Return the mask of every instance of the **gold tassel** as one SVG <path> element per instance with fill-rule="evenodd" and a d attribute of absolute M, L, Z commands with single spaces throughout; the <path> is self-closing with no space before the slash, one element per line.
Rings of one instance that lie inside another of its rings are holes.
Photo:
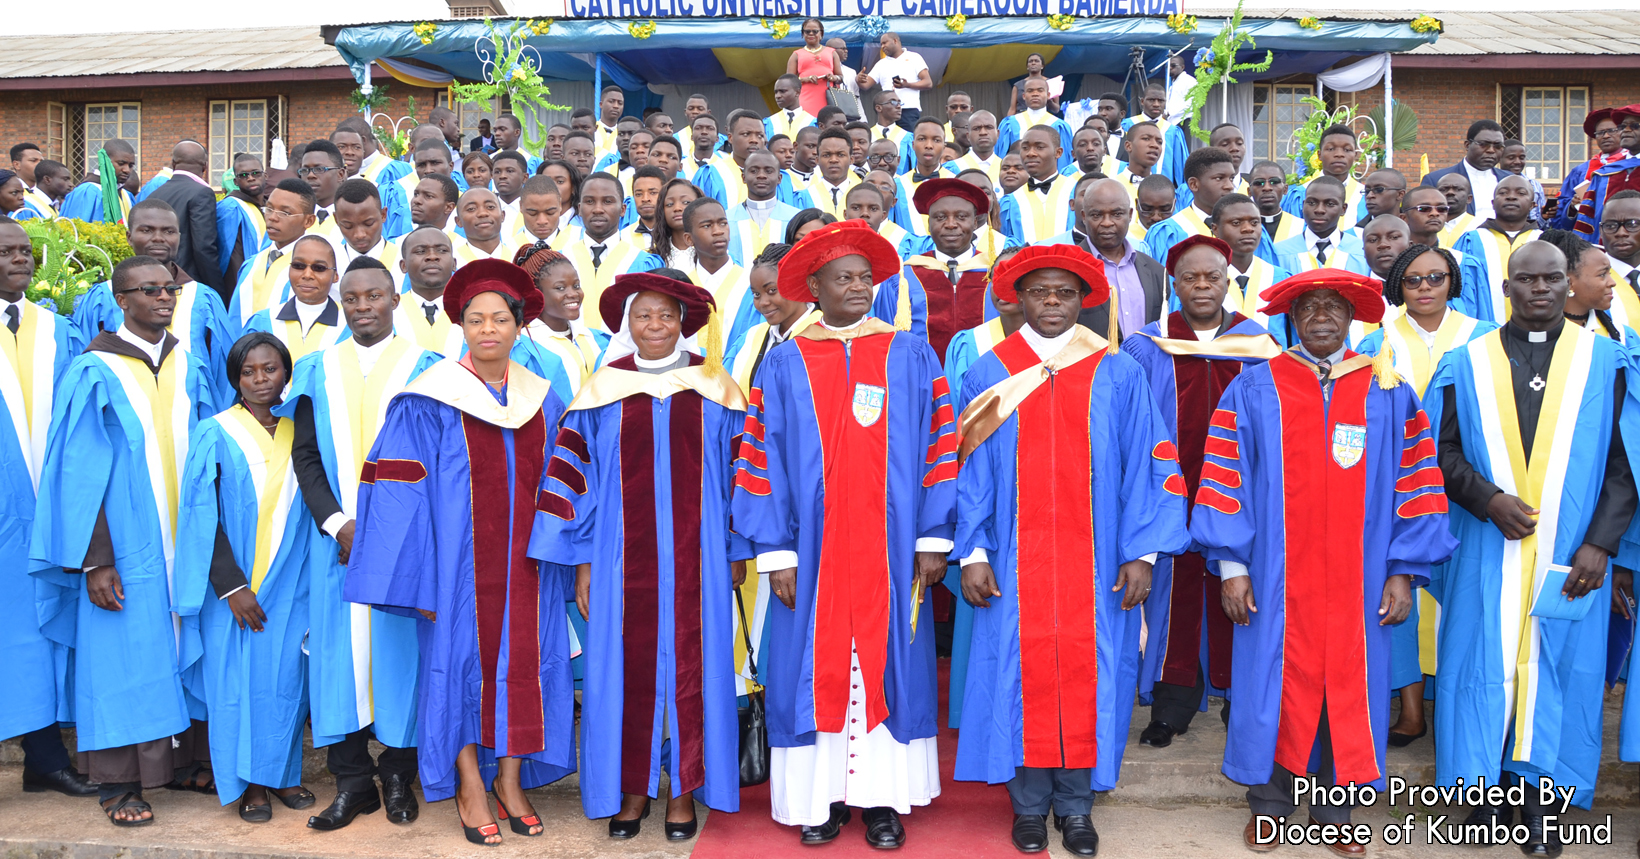
<path fill-rule="evenodd" d="M 1374 375 L 1381 390 L 1389 390 L 1399 385 L 1402 381 L 1394 367 L 1394 359 L 1392 347 L 1387 337 L 1383 341 L 1381 351 L 1373 358 L 1372 365 Z"/>
<path fill-rule="evenodd" d="M 715 371 L 720 372 L 724 371 L 723 359 L 724 355 L 723 328 L 720 314 L 714 309 L 711 313 L 705 329 L 705 365 Z"/>
<path fill-rule="evenodd" d="M 1113 287 L 1107 300 L 1108 309 L 1107 338 L 1109 342 L 1109 352 L 1114 353 L 1119 352 L 1119 331 L 1116 293 Z"/>
<path fill-rule="evenodd" d="M 898 285 L 898 295 L 894 325 L 897 330 L 909 332 L 912 328 L 912 316 L 910 298 L 910 284 L 903 270 L 901 271 L 901 279 Z"/>

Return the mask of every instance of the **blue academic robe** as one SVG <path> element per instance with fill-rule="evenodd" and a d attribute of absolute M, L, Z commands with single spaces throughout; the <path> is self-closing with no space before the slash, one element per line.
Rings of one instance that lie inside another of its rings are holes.
<path fill-rule="evenodd" d="M 1200 340 L 1180 313 L 1175 312 L 1123 341 L 1123 350 L 1143 367 L 1168 437 L 1178 450 L 1181 472 L 1191 495 L 1200 483 L 1204 445 L 1210 419 L 1226 386 L 1240 373 L 1263 362 L 1279 350 L 1262 324 L 1235 313 L 1222 337 L 1250 338 L 1254 340 L 1213 340 L 1201 345 L 1207 350 L 1198 356 L 1170 354 L 1159 345 L 1156 337 L 1196 342 Z M 1139 698 L 1150 705 L 1156 682 L 1187 686 L 1197 682 L 1197 674 L 1206 679 L 1209 696 L 1228 697 L 1232 627 L 1221 607 L 1218 580 L 1205 570 L 1200 552 L 1194 545 L 1189 553 L 1177 553 L 1159 558 L 1154 566 L 1150 594 L 1143 605 L 1148 633 L 1139 680 Z M 1208 695 L 1203 696 L 1200 709 L 1206 711 Z"/>
<path fill-rule="evenodd" d="M 591 564 L 590 614 L 583 639 L 586 659 L 582 701 L 580 794 L 588 818 L 610 817 L 620 810 L 623 793 L 654 796 L 663 768 L 672 774 L 670 797 L 693 794 L 713 810 L 739 810 L 738 729 L 734 658 L 735 630 L 730 561 L 749 558 L 749 545 L 729 531 L 729 502 L 734 476 L 735 445 L 744 426 L 744 398 L 733 381 L 719 375 L 707 390 L 722 403 L 693 388 L 662 389 L 663 377 L 640 374 L 630 355 L 599 371 L 564 419 L 542 487 L 529 555 L 566 568 Z M 664 374 L 675 379 L 681 374 L 706 376 L 698 369 Z M 704 359 L 690 355 L 691 366 L 699 367 Z"/>
<path fill-rule="evenodd" d="M 1310 250 L 1303 231 L 1297 235 L 1273 244 L 1274 265 L 1293 274 L 1308 272 L 1318 268 L 1315 256 Z M 1331 235 L 1332 243 L 1327 250 L 1325 267 L 1345 270 L 1350 259 L 1363 254 L 1361 236 L 1356 232 L 1341 225 Z"/>
<path fill-rule="evenodd" d="M 197 421 L 216 413 L 212 390 L 200 357 L 173 348 L 164 356 L 158 384 L 144 361 L 108 352 L 89 351 L 74 359 L 60 381 L 39 489 L 28 568 L 36 580 L 36 605 L 42 634 L 59 645 L 108 658 L 74 658 L 69 681 L 80 750 L 116 748 L 177 734 L 205 715 L 205 704 L 184 691 L 179 674 L 176 621 L 170 587 L 175 506 L 168 483 L 181 478 L 189 435 Z M 64 572 L 82 568 L 100 509 L 107 512 L 108 533 L 126 597 L 122 611 L 113 612 L 91 605 L 83 574 Z"/>
<path fill-rule="evenodd" d="M 280 789 L 300 784 L 303 734 L 308 712 L 306 639 L 309 629 L 308 543 L 316 530 L 301 498 L 290 456 L 295 424 L 283 419 L 272 437 L 240 406 L 198 423 L 188 450 L 178 520 L 175 577 L 177 612 L 181 620 L 179 651 L 185 687 L 207 705 L 212 769 L 220 802 L 225 806 L 238 800 L 251 783 Z M 238 627 L 226 600 L 211 587 L 210 574 L 219 528 L 232 549 L 232 556 L 267 618 L 260 633 Z"/>
<path fill-rule="evenodd" d="M 1152 171 L 1170 179 L 1183 194 L 1189 194 L 1183 178 L 1184 164 L 1190 153 L 1190 142 L 1187 138 L 1184 130 L 1179 124 L 1169 123 L 1163 132 L 1164 147 L 1162 156 Z M 1124 134 L 1140 121 L 1148 121 L 1142 114 L 1123 119 L 1121 126 Z"/>
<path fill-rule="evenodd" d="M 1568 565 L 1582 543 L 1600 495 L 1615 416 L 1632 463 L 1640 453 L 1640 410 L 1635 376 L 1621 344 L 1570 324 L 1563 327 L 1546 374 L 1549 381 L 1528 474 L 1519 474 L 1507 463 L 1523 454 L 1514 412 L 1510 362 L 1501 345 L 1507 331 L 1495 330 L 1446 355 L 1429 386 L 1432 420 L 1439 426 L 1446 393 L 1453 394 L 1465 458 L 1479 475 L 1539 509 L 1537 534 L 1528 541 L 1507 541 L 1495 525 L 1458 506 L 1451 511 L 1451 531 L 1461 544 L 1452 561 L 1429 586 L 1442 607 L 1434 720 L 1437 782 L 1496 783 L 1503 768 L 1534 781 L 1540 775 L 1577 790 L 1571 803 L 1585 809 L 1592 800 L 1601 757 L 1603 690 L 1611 578 L 1585 597 L 1592 605 L 1580 621 L 1530 616 L 1535 583 L 1542 581 L 1547 563 Z M 1632 523 L 1616 563 L 1632 567 L 1635 529 Z M 1516 650 L 1534 638 L 1526 664 L 1517 668 Z M 1622 403 L 1613 402 L 1618 378 L 1627 377 L 1627 393 Z M 1561 485 L 1559 497 L 1542 495 L 1544 486 Z M 1542 544 L 1543 535 L 1553 535 L 1552 546 Z"/>
<path fill-rule="evenodd" d="M 364 727 L 371 727 L 377 740 L 390 747 L 405 748 L 416 746 L 415 684 L 418 649 L 414 620 L 349 602 L 343 595 L 347 566 L 339 561 L 339 543 L 329 535 L 317 530 L 310 538 L 307 562 L 310 587 L 309 683 L 314 747 L 327 746 Z M 275 414 L 293 418 L 298 404 L 305 398 L 312 408 L 316 442 L 331 493 L 358 533 L 361 461 L 379 432 L 381 418 L 393 396 L 441 358 L 404 337 L 380 356 L 369 377 L 355 376 L 360 370 L 352 340 L 309 354 L 296 362 L 289 390 Z"/>
<path fill-rule="evenodd" d="M 955 427 L 946 381 L 931 348 L 921 339 L 868 318 L 866 332 L 845 342 L 816 326 L 768 351 L 751 394 L 731 509 L 737 531 L 753 542 L 759 553 L 796 553 L 796 610 L 774 602 L 769 607 L 770 644 L 763 665 L 771 746 L 812 746 L 815 732 L 842 732 L 848 703 L 851 635 L 858 646 L 862 673 L 868 682 L 883 681 L 865 695 L 869 730 L 885 723 L 897 743 L 934 737 L 937 732 L 934 637 L 927 628 L 915 636 L 913 624 L 921 605 L 912 596 L 917 540 L 950 541 L 957 469 Z M 861 521 L 882 522 L 882 529 L 859 529 Z M 871 606 L 886 606 L 885 614 L 867 615 Z M 826 457 L 827 467 L 819 468 L 816 453 Z M 855 452 L 878 449 L 876 457 Z"/>
<path fill-rule="evenodd" d="M 1007 153 L 1013 144 L 1021 140 L 1026 129 L 1022 128 L 1020 113 L 1004 117 L 998 123 L 995 151 L 1001 153 Z M 1042 123 L 1057 133 L 1061 150 L 1057 163 L 1060 169 L 1064 169 L 1073 162 L 1072 147 L 1073 130 L 1062 120 L 1050 115 L 1048 122 Z"/>
<path fill-rule="evenodd" d="M 906 330 L 928 341 L 937 355 L 943 357 L 953 336 L 996 315 L 995 308 L 989 297 L 990 267 L 983 254 L 973 253 L 958 266 L 955 284 L 950 277 L 950 271 L 931 256 L 916 255 L 907 260 L 898 277 L 891 278 L 880 285 L 873 303 L 872 316 L 891 325 L 901 325 L 902 302 L 904 306 Z"/>
<path fill-rule="evenodd" d="M 217 232 L 219 239 L 219 275 L 225 278 L 229 273 L 231 258 L 236 246 L 240 248 L 243 260 L 249 260 L 270 244 L 266 236 L 265 225 L 246 211 L 247 203 L 232 197 L 225 197 L 217 202 Z"/>
<path fill-rule="evenodd" d="M 1517 234 L 1512 242 L 1505 233 L 1483 226 L 1478 227 L 1459 236 L 1453 244 L 1452 251 L 1458 257 L 1464 286 L 1462 293 L 1450 302 L 1451 307 L 1469 317 L 1501 325 L 1508 320 L 1511 310 L 1503 286 L 1508 277 L 1508 262 L 1514 250 L 1540 237 L 1541 232 L 1531 227 Z"/>
<path fill-rule="evenodd" d="M 429 802 L 451 798 L 457 789 L 456 758 L 465 746 L 476 744 L 488 788 L 497 757 L 523 757 L 521 784 L 530 790 L 574 772 L 573 696 L 564 608 L 568 571 L 526 557 L 539 489 L 551 449 L 550 427 L 557 425 L 565 404 L 545 381 L 513 363 L 504 391 L 495 392 L 453 358 L 432 366 L 394 399 L 362 471 L 356 532 L 343 598 L 416 617 L 420 654 L 416 732 L 421 782 Z M 436 613 L 431 622 L 419 611 Z"/>
<path fill-rule="evenodd" d="M 36 582 L 27 573 L 32 526 L 35 518 L 35 492 L 44 462 L 57 382 L 81 348 L 73 339 L 70 320 L 24 302 L 19 341 L 21 361 L 13 362 L 11 348 L 0 350 L 0 438 L 0 568 L 9 572 L 0 578 L 0 687 L 8 691 L 0 711 L 0 735 L 11 738 L 60 721 L 73 720 L 66 688 L 67 649 L 42 635 L 35 607 Z M 23 398 L 24 384 L 29 385 L 30 397 Z M 13 337 L 0 329 L 0 340 Z"/>
<path fill-rule="evenodd" d="M 225 403 L 234 401 L 235 393 L 226 376 L 226 357 L 237 337 L 228 322 L 228 315 L 216 290 L 195 282 L 189 282 L 177 297 L 177 305 L 170 328 L 171 333 L 177 336 L 182 350 L 199 356 L 204 363 L 212 388 L 215 402 Z M 101 332 L 116 332 L 123 323 L 123 312 L 116 304 L 109 281 L 96 284 L 75 302 L 72 319 L 78 342 L 87 344 Z"/>
<path fill-rule="evenodd" d="M 1232 670 L 1233 700 L 1222 772 L 1232 780 L 1252 786 L 1269 782 L 1274 763 L 1298 774 L 1332 766 L 1338 783 L 1355 782 L 1383 789 L 1389 708 L 1390 627 L 1380 625 L 1378 611 L 1388 576 L 1408 574 L 1415 588 L 1426 582 L 1430 565 L 1446 559 L 1455 545 L 1447 529 L 1446 502 L 1429 423 L 1410 384 L 1381 389 L 1368 363 L 1334 379 L 1326 400 L 1312 370 L 1290 351 L 1243 372 L 1227 387 L 1209 426 L 1201 483 L 1194 500 L 1190 533 L 1220 576 L 1229 562 L 1245 566 L 1258 611 L 1234 631 Z M 1313 760 L 1318 718 L 1326 702 L 1334 761 Z M 1360 541 L 1314 539 L 1321 534 L 1361 534 Z"/>
<path fill-rule="evenodd" d="M 135 199 L 136 203 L 146 199 L 160 187 L 167 183 L 174 174 L 173 168 L 162 168 L 152 177 L 140 187 Z"/>
<path fill-rule="evenodd" d="M 105 222 L 105 215 L 101 187 L 94 181 L 80 183 L 68 193 L 59 209 L 59 216 L 65 219 L 74 219 L 94 223 Z M 118 192 L 123 202 L 123 207 L 126 212 L 134 202 L 131 193 L 120 187 Z"/>
<path fill-rule="evenodd" d="M 1003 784 L 1015 777 L 1017 767 L 1091 768 L 1093 790 L 1112 790 L 1118 782 L 1136 688 L 1141 614 L 1121 609 L 1126 591 L 1115 591 L 1120 566 L 1153 553 L 1174 554 L 1188 547 L 1183 479 L 1141 366 L 1080 326 L 1065 349 L 1086 349 L 1086 356 L 1059 367 L 1051 382 L 1040 383 L 969 453 L 959 473 L 955 556 L 966 558 L 984 549 L 1001 595 L 976 608 L 954 777 Z M 994 386 L 1030 373 L 1040 380 L 1042 361 L 1019 332 L 979 359 L 967 372 L 959 402 L 965 408 Z M 1066 615 L 1080 618 L 1074 630 L 1055 621 Z M 962 431 L 967 439 L 976 428 L 966 421 Z"/>

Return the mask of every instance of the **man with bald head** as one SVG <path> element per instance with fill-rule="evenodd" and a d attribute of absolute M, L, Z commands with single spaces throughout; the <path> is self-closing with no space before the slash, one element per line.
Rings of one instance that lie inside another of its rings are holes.
<path fill-rule="evenodd" d="M 1530 835 L 1519 847 L 1527 856 L 1557 856 L 1561 849 L 1557 830 L 1544 824 L 1563 804 L 1541 802 L 1538 779 L 1549 778 L 1572 805 L 1588 808 L 1601 759 L 1603 670 L 1607 623 L 1628 622 L 1608 615 L 1613 597 L 1606 573 L 1612 562 L 1631 569 L 1634 561 L 1619 554 L 1637 504 L 1630 446 L 1640 435 L 1640 418 L 1626 384 L 1624 346 L 1563 319 L 1569 284 L 1564 253 L 1545 241 L 1524 241 L 1510 256 L 1503 286 L 1511 310 L 1503 326 L 1448 354 L 1428 386 L 1425 401 L 1438 406 L 1438 461 L 1448 500 L 1469 515 L 1453 512 L 1450 525 L 1460 544 L 1448 570 L 1430 586 L 1442 607 L 1434 720 L 1437 783 L 1527 784 L 1520 820 Z M 1466 824 L 1514 823 L 1515 807 L 1475 806 Z M 1504 199 L 1503 185 L 1520 177 L 1502 179 L 1495 200 Z"/>
<path fill-rule="evenodd" d="M 1453 308 L 1474 318 L 1501 324 L 1509 315 L 1507 294 L 1504 283 L 1509 262 L 1515 249 L 1535 240 L 1543 233 L 1529 219 L 1534 203 L 1534 194 L 1530 183 L 1522 176 L 1510 175 L 1497 183 L 1492 200 L 1493 216 L 1459 238 L 1452 248 L 1461 255 L 1464 290 Z"/>
<path fill-rule="evenodd" d="M 473 188 L 461 195 L 455 212 L 458 225 L 462 228 L 464 235 L 455 239 L 453 251 L 459 267 L 479 259 L 492 258 L 510 262 L 517 247 L 501 234 L 505 216 L 505 210 L 496 194 L 486 188 Z"/>
<path fill-rule="evenodd" d="M 1129 237 L 1134 211 L 1132 199 L 1120 179 L 1093 180 L 1084 186 L 1074 229 L 1047 239 L 1044 244 L 1074 244 L 1094 254 L 1102 262 L 1111 290 L 1110 302 L 1079 311 L 1079 323 L 1104 336 L 1111 330 L 1111 307 L 1117 309 L 1116 334 L 1118 339 L 1160 319 L 1165 308 L 1167 276 L 1163 265 L 1143 252 Z"/>
<path fill-rule="evenodd" d="M 177 214 L 180 236 L 175 261 L 195 280 L 217 289 L 225 302 L 231 292 L 221 269 L 219 260 L 216 209 L 217 201 L 207 176 L 209 171 L 207 150 L 198 142 L 183 140 L 173 148 L 171 158 L 173 173 L 171 179 L 152 193 L 150 198 L 167 203 Z"/>

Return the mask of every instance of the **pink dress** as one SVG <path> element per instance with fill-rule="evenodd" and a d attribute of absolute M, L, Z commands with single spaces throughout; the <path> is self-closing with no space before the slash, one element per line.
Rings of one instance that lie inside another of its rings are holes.
<path fill-rule="evenodd" d="M 800 48 L 795 51 L 797 59 L 797 76 L 802 77 L 823 77 L 832 74 L 835 51 L 829 47 L 824 47 L 817 53 L 812 53 L 805 48 Z M 817 116 L 820 110 L 827 105 L 826 91 L 830 84 L 823 80 L 812 83 L 805 82 L 801 86 L 800 103 L 803 110 L 812 116 Z"/>

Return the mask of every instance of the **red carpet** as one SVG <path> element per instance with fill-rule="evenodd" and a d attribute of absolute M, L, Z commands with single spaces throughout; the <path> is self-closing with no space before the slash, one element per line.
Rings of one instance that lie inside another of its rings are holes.
<path fill-rule="evenodd" d="M 902 818 L 907 834 L 905 847 L 891 854 L 909 859 L 914 857 L 980 859 L 1019 856 L 1010 841 L 1012 812 L 1005 787 L 973 782 L 960 782 L 952 780 L 957 738 L 955 730 L 945 729 L 939 734 L 941 793 L 929 806 L 916 808 Z M 806 859 L 860 857 L 880 859 L 887 854 L 866 845 L 858 808 L 836 841 L 821 847 L 805 847 L 798 842 L 798 828 L 776 824 L 770 815 L 768 785 L 742 789 L 740 813 L 732 814 L 713 812 L 703 828 L 691 855 L 696 859 L 773 859 L 802 856 Z M 945 724 L 948 660 L 939 660 L 940 724 Z"/>

